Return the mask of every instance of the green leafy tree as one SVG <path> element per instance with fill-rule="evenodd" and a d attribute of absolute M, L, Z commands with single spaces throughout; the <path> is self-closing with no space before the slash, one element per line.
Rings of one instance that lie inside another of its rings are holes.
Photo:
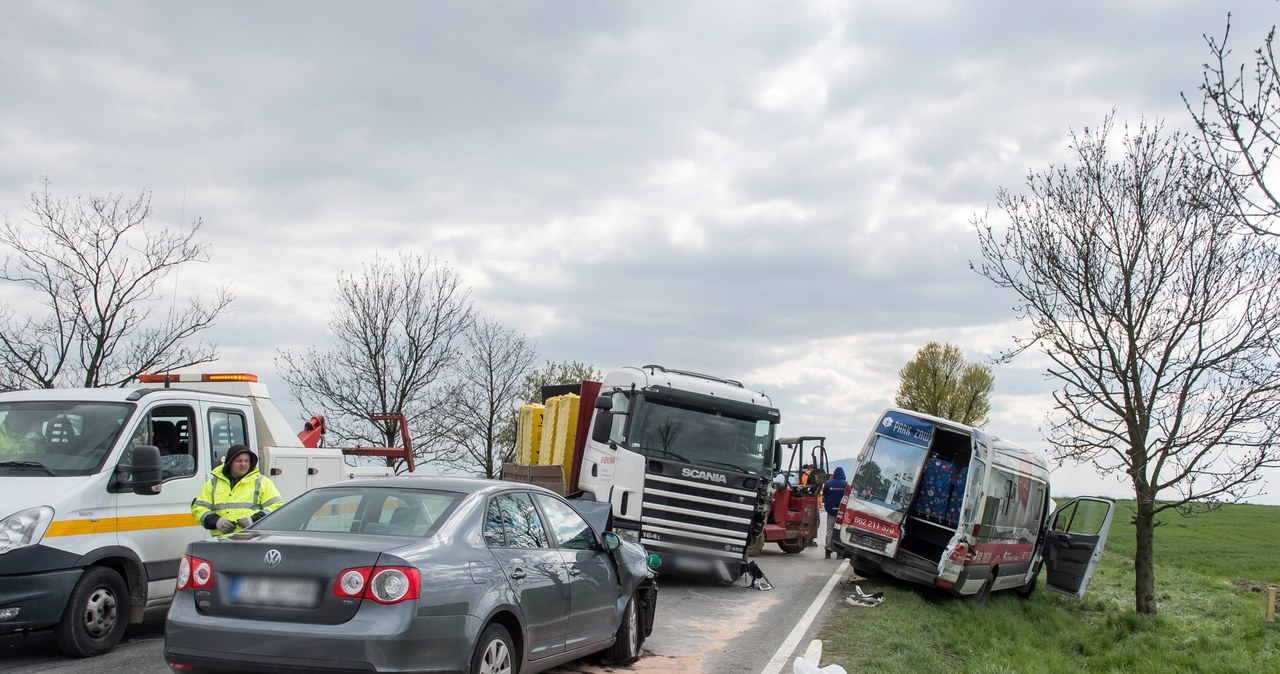
<path fill-rule="evenodd" d="M 983 426 L 988 422 L 990 410 L 990 396 L 995 381 L 989 367 L 979 364 L 966 362 L 962 350 L 954 345 L 931 342 L 918 351 L 914 359 L 908 362 L 899 372 L 900 384 L 895 400 L 897 406 L 974 426 Z"/>
<path fill-rule="evenodd" d="M 998 226 L 983 216 L 974 220 L 984 261 L 974 269 L 1017 296 L 1020 317 L 1030 328 L 1007 358 L 1032 347 L 1041 350 L 1051 363 L 1045 375 L 1057 384 L 1047 437 L 1059 460 L 1091 463 L 1100 474 L 1125 476 L 1135 492 L 1135 602 L 1138 613 L 1156 615 L 1154 540 L 1158 513 L 1174 510 L 1185 516 L 1262 492 L 1262 469 L 1280 465 L 1280 364 L 1275 357 L 1280 335 L 1280 263 L 1271 238 L 1253 235 L 1215 206 L 1237 194 L 1239 185 L 1189 150 L 1185 138 L 1144 122 L 1117 143 L 1110 140 L 1111 118 L 1098 129 L 1072 135 L 1073 163 L 1028 175 L 1025 194 L 1000 190 L 997 202 L 1007 219 Z"/>

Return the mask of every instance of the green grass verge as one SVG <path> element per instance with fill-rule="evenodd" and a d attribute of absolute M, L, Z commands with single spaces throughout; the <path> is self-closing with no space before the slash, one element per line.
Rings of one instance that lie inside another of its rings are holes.
<path fill-rule="evenodd" d="M 1187 520 L 1173 513 L 1162 515 L 1156 533 L 1156 583 L 1160 614 L 1152 619 L 1134 612 L 1132 501 L 1119 501 L 1106 549 L 1085 598 L 1079 600 L 1043 590 L 1043 583 L 1030 600 L 1021 600 L 1011 590 L 994 593 L 987 607 L 977 607 L 969 600 L 883 576 L 860 583 L 865 592 L 884 591 L 885 603 L 870 609 L 841 605 L 830 614 L 818 636 L 825 642 L 822 664 L 837 663 L 852 672 L 903 673 L 957 671 L 987 674 L 1037 672 L 1280 672 L 1280 623 L 1265 622 L 1265 586 L 1280 585 L 1280 506 L 1234 505 Z"/>

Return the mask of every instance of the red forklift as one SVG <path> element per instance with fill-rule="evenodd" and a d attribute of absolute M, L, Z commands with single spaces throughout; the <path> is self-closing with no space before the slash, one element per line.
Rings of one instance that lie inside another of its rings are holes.
<path fill-rule="evenodd" d="M 817 541 L 819 534 L 822 486 L 829 475 L 829 465 L 824 436 L 801 436 L 776 439 L 774 457 L 780 460 L 785 449 L 789 449 L 789 457 L 785 470 L 778 470 L 773 479 L 769 503 L 763 528 L 753 541 L 749 551 L 753 554 L 758 553 L 765 543 L 774 542 L 787 554 L 797 554 Z"/>

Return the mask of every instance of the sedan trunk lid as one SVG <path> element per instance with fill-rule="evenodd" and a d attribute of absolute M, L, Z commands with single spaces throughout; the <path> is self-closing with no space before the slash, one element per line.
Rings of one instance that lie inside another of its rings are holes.
<path fill-rule="evenodd" d="M 387 536 L 331 535 L 313 533 L 263 532 L 249 531 L 224 540 L 199 542 L 190 545 L 189 554 L 210 563 L 214 571 L 212 588 L 194 590 L 197 610 L 205 615 L 262 620 L 322 624 L 339 624 L 351 619 L 359 609 L 362 599 L 339 595 L 334 592 L 335 583 L 342 571 L 353 568 L 375 566 L 384 551 L 403 546 L 406 541 Z"/>

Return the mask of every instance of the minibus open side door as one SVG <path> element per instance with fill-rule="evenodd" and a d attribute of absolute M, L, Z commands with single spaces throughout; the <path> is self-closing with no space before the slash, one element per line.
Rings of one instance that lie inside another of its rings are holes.
<path fill-rule="evenodd" d="M 1114 502 L 1108 499 L 1093 497 L 1078 497 L 1055 509 L 1040 546 L 1046 572 L 1046 589 L 1077 597 L 1084 595 L 1104 548 L 1114 512 Z"/>

